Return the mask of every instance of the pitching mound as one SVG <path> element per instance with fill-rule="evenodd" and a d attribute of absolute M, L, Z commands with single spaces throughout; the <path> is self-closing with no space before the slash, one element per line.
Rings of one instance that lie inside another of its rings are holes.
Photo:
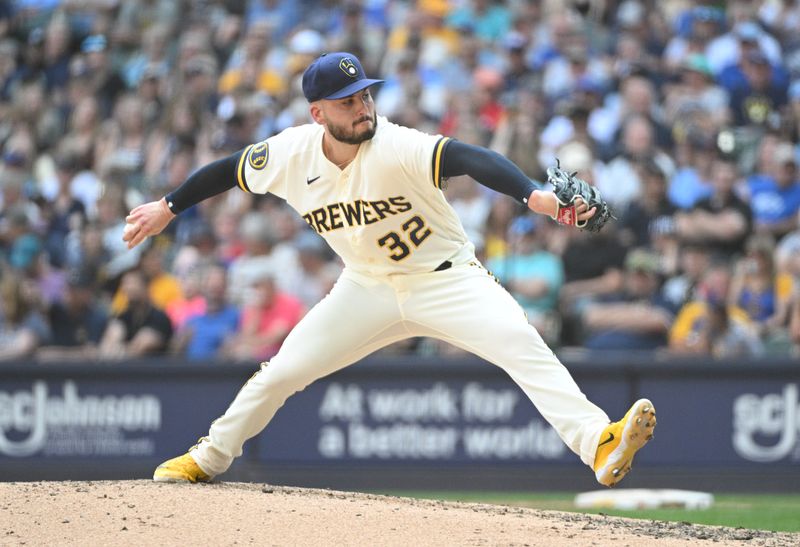
<path fill-rule="evenodd" d="M 800 535 L 615 518 L 477 504 L 430 501 L 352 493 L 239 483 L 192 485 L 157 484 L 150 481 L 85 482 L 0 483 L 0 545 L 316 545 L 398 545 L 545 545 L 549 546 L 610 545 L 617 547 L 656 544 L 660 546 L 693 546 L 708 541 L 708 545 L 797 546 Z"/>

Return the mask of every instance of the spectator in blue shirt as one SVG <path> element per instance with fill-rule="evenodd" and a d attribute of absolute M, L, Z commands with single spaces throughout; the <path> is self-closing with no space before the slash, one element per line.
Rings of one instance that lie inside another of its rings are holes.
<path fill-rule="evenodd" d="M 226 296 L 227 282 L 227 275 L 225 269 L 221 266 L 210 266 L 204 275 L 202 291 L 206 301 L 206 311 L 187 320 L 184 326 L 178 333 L 173 343 L 173 351 L 184 354 L 189 360 L 204 360 L 216 358 L 225 342 L 236 333 L 240 319 L 240 312 L 235 306 L 229 303 Z"/>
<path fill-rule="evenodd" d="M 782 237 L 797 227 L 797 214 L 800 209 L 800 182 L 798 182 L 798 169 L 797 160 L 793 146 L 788 141 L 778 144 L 772 156 L 772 173 L 761 173 L 750 176 L 747 181 L 754 223 L 757 231 L 769 233 L 778 238 Z"/>
<path fill-rule="evenodd" d="M 508 255 L 489 261 L 489 268 L 506 288 L 512 293 L 528 315 L 529 320 L 545 338 L 556 334 L 551 320 L 557 308 L 559 291 L 564 282 L 564 273 L 562 261 L 559 257 L 543 249 L 542 240 L 542 227 L 537 225 L 533 217 L 526 216 L 515 219 L 509 229 L 510 249 Z"/>

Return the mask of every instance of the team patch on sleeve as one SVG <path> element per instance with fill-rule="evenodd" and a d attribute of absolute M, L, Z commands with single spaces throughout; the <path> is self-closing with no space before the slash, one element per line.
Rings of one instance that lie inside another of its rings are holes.
<path fill-rule="evenodd" d="M 269 146 L 265 141 L 252 146 L 248 155 L 248 161 L 251 167 L 256 170 L 260 170 L 265 167 L 269 158 Z"/>
<path fill-rule="evenodd" d="M 443 151 L 447 143 L 451 139 L 448 137 L 442 137 L 435 144 L 432 157 L 432 173 L 433 183 L 436 188 L 441 189 L 442 177 L 442 161 Z"/>

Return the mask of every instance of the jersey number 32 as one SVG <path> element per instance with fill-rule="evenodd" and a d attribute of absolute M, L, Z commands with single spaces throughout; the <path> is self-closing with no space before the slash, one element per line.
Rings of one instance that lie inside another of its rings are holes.
<path fill-rule="evenodd" d="M 385 247 L 390 251 L 389 258 L 395 261 L 401 261 L 410 255 L 411 249 L 402 236 L 393 230 L 377 240 L 378 246 Z M 426 226 L 424 220 L 419 215 L 415 215 L 407 220 L 401 227 L 403 232 L 415 249 L 428 237 L 432 234 L 431 229 Z"/>

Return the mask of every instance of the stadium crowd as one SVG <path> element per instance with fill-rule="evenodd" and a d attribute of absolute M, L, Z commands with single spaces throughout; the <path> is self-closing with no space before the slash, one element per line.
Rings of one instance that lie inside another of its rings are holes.
<path fill-rule="evenodd" d="M 484 263 L 515 296 L 550 345 L 598 350 L 651 350 L 718 357 L 800 355 L 800 2 L 789 0 L 688 1 L 684 0 L 508 0 L 362 0 L 14 0 L 0 4 L 0 359 L 117 359 L 160 354 L 181 355 L 188 359 L 267 360 L 306 311 L 327 293 L 342 269 L 339 261 L 296 213 L 278 199 L 231 190 L 181 214 L 162 235 L 129 252 L 121 239 L 126 212 L 136 205 L 162 196 L 202 165 L 310 119 L 298 82 L 305 66 L 322 51 L 343 50 L 359 55 L 369 75 L 387 80 L 376 93 L 377 111 L 392 121 L 491 148 L 509 157 L 536 181 L 555 160 L 599 188 L 619 217 L 598 235 L 563 228 L 468 179 L 450 179 L 445 190 Z M 455 351 L 434 341 L 414 339 L 385 350 L 431 354 Z"/>

